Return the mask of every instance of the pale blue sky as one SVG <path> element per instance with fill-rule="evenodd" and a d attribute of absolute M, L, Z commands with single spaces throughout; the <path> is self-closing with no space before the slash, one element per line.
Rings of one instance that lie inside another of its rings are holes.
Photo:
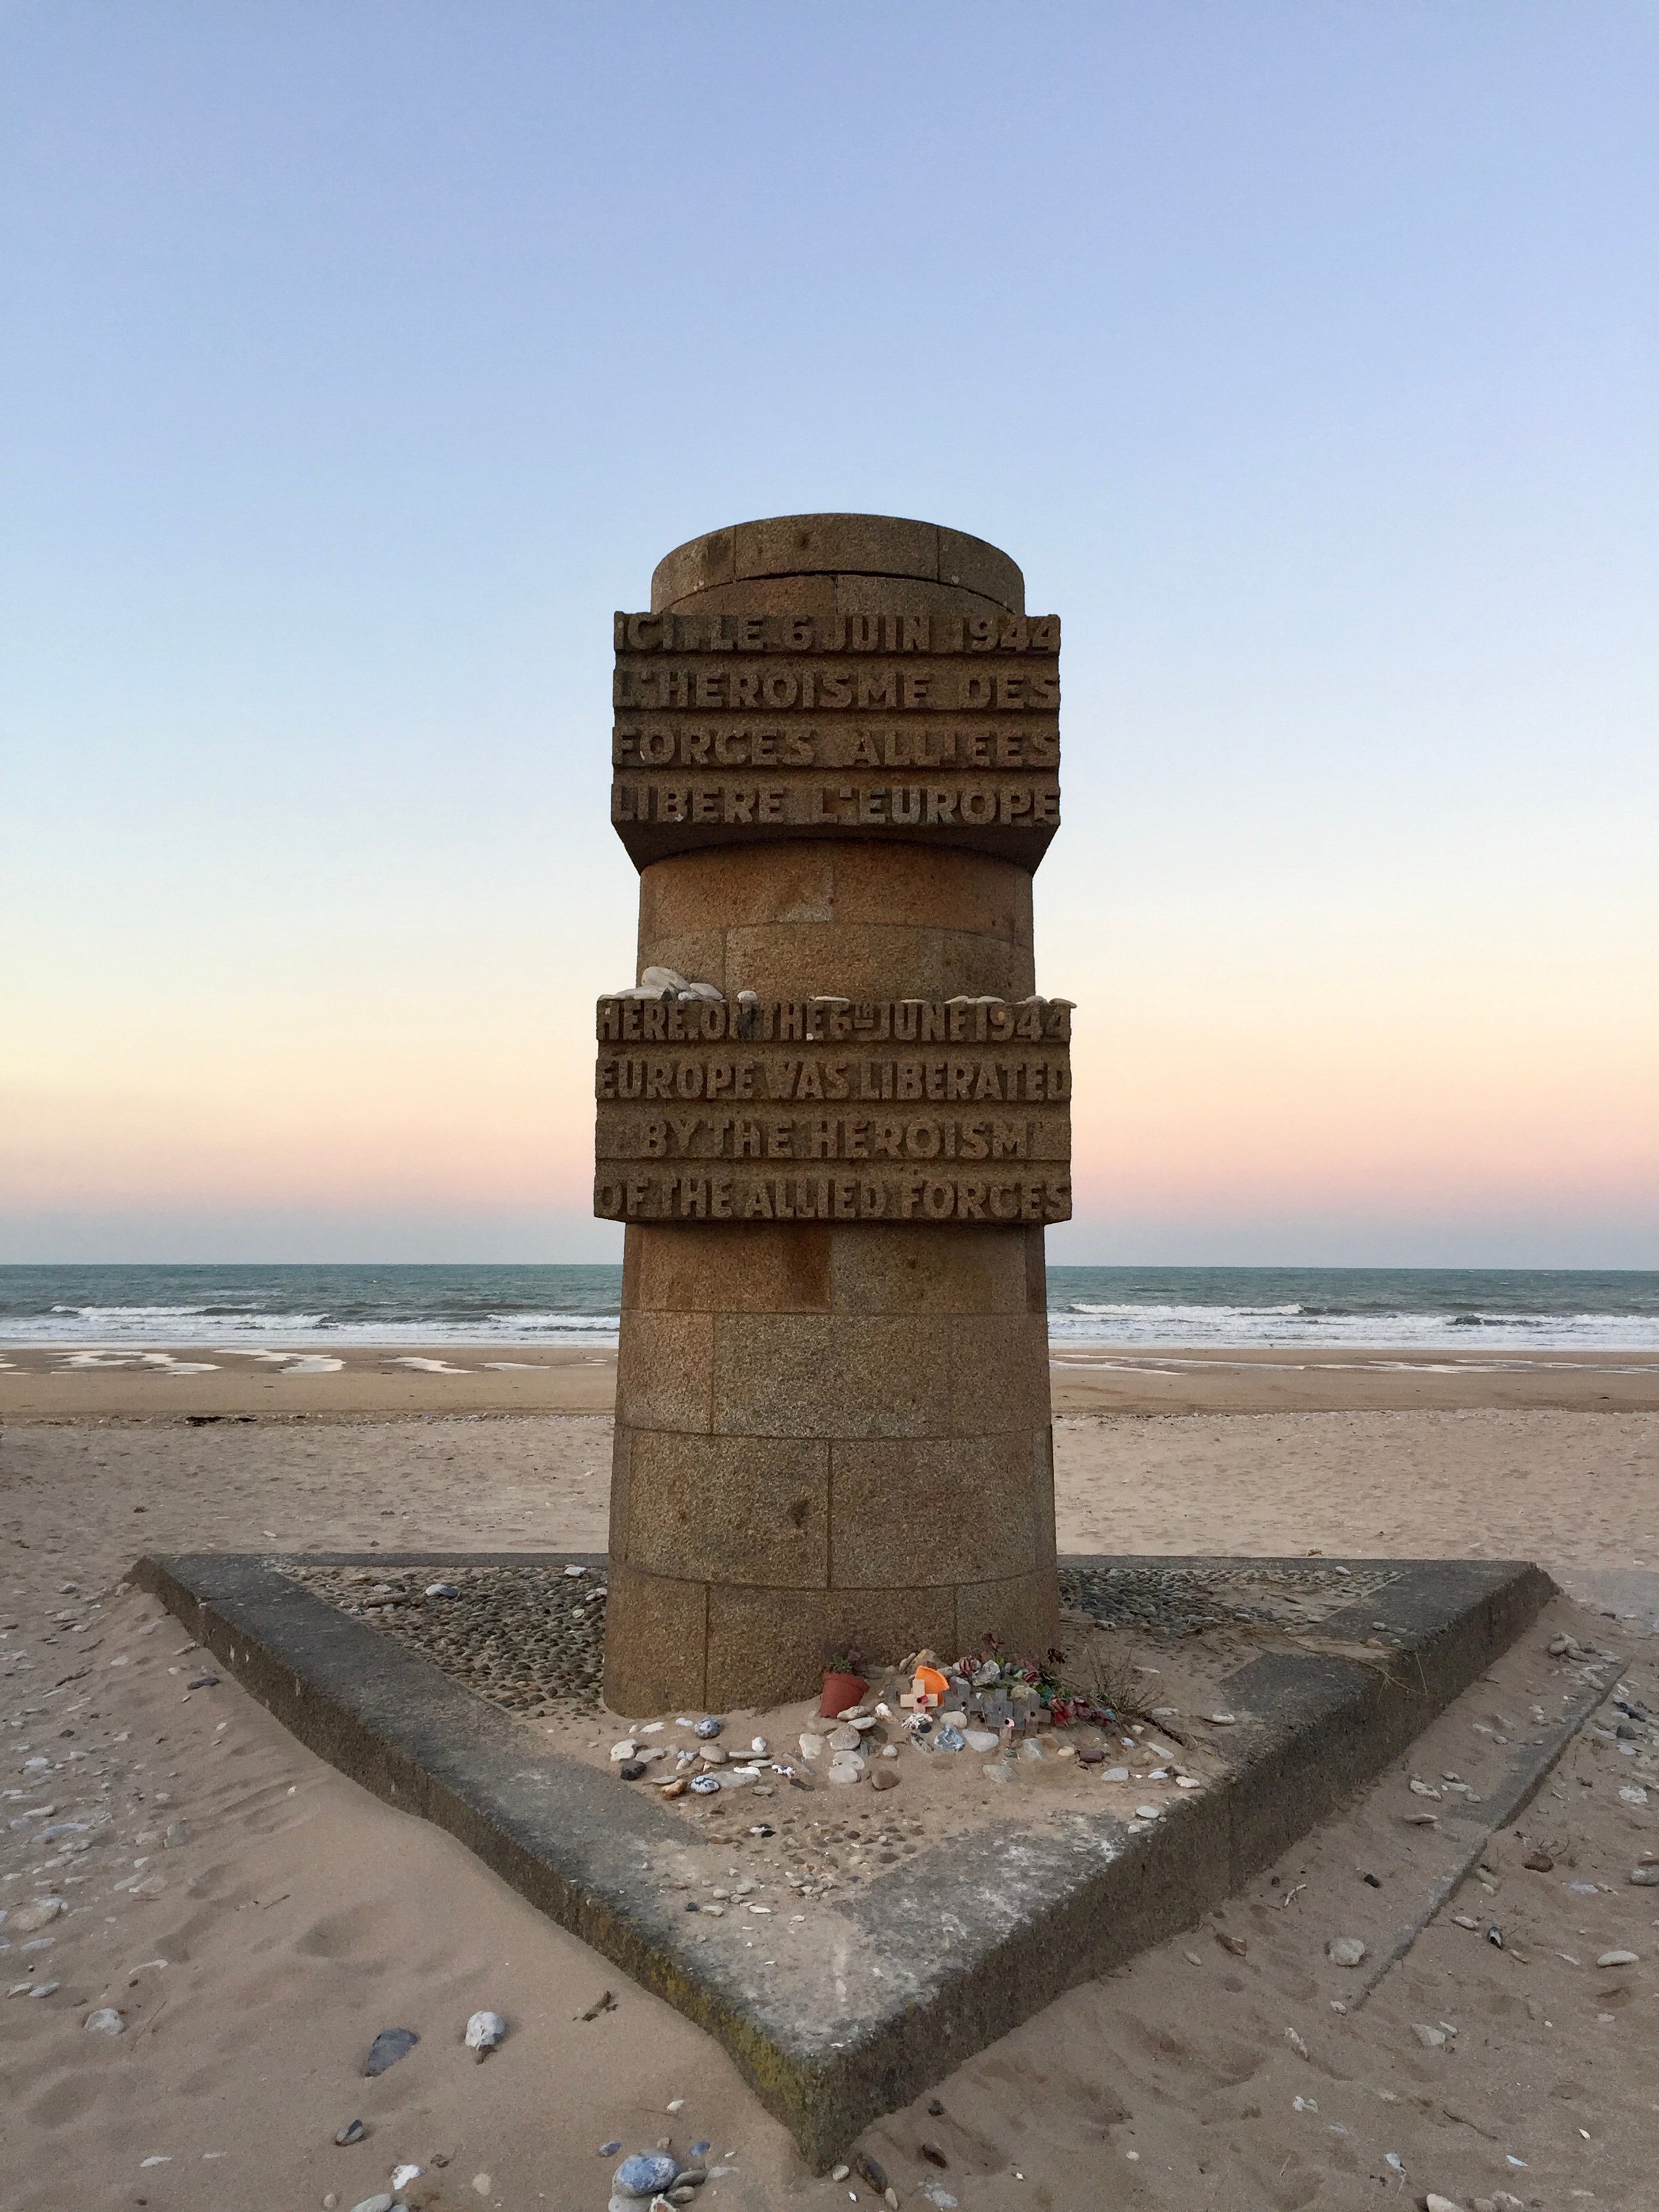
<path fill-rule="evenodd" d="M 753 514 L 839 507 L 927 516 L 1004 545 L 1066 623 L 1066 826 L 1038 879 L 1039 981 L 1079 1000 L 1079 1222 L 1054 1240 L 1065 1260 L 1655 1264 L 1656 267 L 1659 19 L 1634 4 L 851 6 L 0 5 L 0 730 L 8 827 L 0 902 L 0 1258 L 554 1258 L 609 1255 L 615 1234 L 586 1219 L 586 1002 L 630 970 L 635 875 L 606 827 L 609 611 L 644 601 L 654 560 L 685 536 Z"/>

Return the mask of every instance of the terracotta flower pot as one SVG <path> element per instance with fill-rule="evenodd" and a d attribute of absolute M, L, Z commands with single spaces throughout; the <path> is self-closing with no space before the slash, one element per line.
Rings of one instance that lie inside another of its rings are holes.
<path fill-rule="evenodd" d="M 868 1685 L 865 1680 L 853 1674 L 836 1672 L 825 1674 L 819 1711 L 819 1717 L 830 1718 L 860 1702 L 866 1692 Z"/>

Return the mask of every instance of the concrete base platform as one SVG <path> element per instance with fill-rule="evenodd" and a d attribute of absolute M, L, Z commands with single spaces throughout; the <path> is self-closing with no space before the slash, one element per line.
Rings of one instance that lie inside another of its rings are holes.
<path fill-rule="evenodd" d="M 1288 1630 L 1220 1684 L 1237 1724 L 1226 1731 L 1224 1771 L 1146 1827 L 1084 1804 L 1040 1818 L 1012 1804 L 1007 1817 L 892 1867 L 814 1913 L 773 1983 L 757 1972 L 750 1923 L 686 1913 L 686 1888 L 725 1874 L 730 1848 L 604 1771 L 539 1750 L 522 1723 L 483 1700 L 394 1638 L 313 1595 L 283 1569 L 332 1564 L 441 1571 L 458 1556 L 360 1555 L 184 1555 L 143 1559 L 133 1573 L 304 1743 L 388 1802 L 442 1825 L 532 1903 L 717 2038 L 813 2166 L 826 2167 L 874 2118 L 902 2104 L 1058 1996 L 1193 1922 L 1237 1889 L 1377 1772 L 1529 1625 L 1554 1589 L 1538 1567 L 1516 1562 L 1320 1560 L 1320 1571 L 1352 1572 L 1358 1601 L 1322 1605 L 1305 1638 Z M 1063 1558 L 1062 1580 L 1084 1610 L 1111 1613 L 1115 1589 L 1185 1571 L 1207 1606 L 1231 1576 L 1306 1585 L 1310 1560 Z M 475 1563 L 552 1559 L 518 1553 L 468 1556 Z"/>

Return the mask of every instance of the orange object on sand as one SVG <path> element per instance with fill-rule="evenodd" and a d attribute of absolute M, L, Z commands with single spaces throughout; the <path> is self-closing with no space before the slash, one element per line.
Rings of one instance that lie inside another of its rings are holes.
<path fill-rule="evenodd" d="M 918 1668 L 913 1679 L 913 1693 L 919 1700 L 926 1697 L 938 1704 L 948 1692 L 949 1686 L 946 1677 L 936 1668 L 922 1666 Z"/>

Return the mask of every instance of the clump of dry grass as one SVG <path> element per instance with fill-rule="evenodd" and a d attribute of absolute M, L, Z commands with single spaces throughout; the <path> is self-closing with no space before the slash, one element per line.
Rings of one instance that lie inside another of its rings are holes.
<path fill-rule="evenodd" d="M 1154 1720 L 1148 1690 L 1143 1686 L 1126 1653 L 1109 1645 L 1102 1648 L 1097 1644 L 1085 1657 L 1087 1695 L 1097 1706 L 1111 1710 L 1121 1720 L 1162 1725 Z"/>

